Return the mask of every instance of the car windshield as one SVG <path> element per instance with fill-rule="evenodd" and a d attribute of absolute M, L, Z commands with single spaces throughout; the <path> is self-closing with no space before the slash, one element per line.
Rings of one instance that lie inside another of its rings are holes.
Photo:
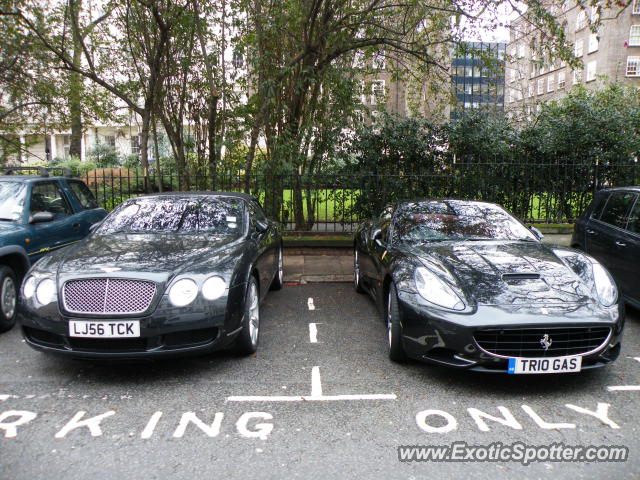
<path fill-rule="evenodd" d="M 2 181 L 0 184 L 0 221 L 15 221 L 20 219 L 23 211 L 26 195 L 26 184 L 21 182 L 9 181 Z"/>
<path fill-rule="evenodd" d="M 396 214 L 392 230 L 393 242 L 420 242 L 454 240 L 474 240 L 497 239 L 536 241 L 536 237 L 523 225 L 504 210 L 498 206 L 486 203 L 457 201 L 427 201 L 425 202 L 416 202 L 403 205 Z"/>
<path fill-rule="evenodd" d="M 222 197 L 204 196 L 178 197 L 143 197 L 127 201 L 111 213 L 104 221 L 96 233 L 101 234 L 124 233 L 157 233 L 168 232 L 191 233 L 202 233 L 239 236 L 243 233 L 244 217 L 244 207 L 241 198 Z"/>

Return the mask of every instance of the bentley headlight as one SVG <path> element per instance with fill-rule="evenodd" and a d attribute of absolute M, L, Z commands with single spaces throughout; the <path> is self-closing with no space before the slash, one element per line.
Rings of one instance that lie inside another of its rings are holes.
<path fill-rule="evenodd" d="M 220 298 L 224 294 L 226 287 L 225 281 L 220 277 L 216 276 L 212 276 L 205 280 L 202 286 L 202 293 L 204 298 L 211 301 Z"/>
<path fill-rule="evenodd" d="M 198 293 L 198 286 L 192 279 L 184 278 L 174 283 L 169 292 L 169 299 L 172 305 L 178 307 L 182 307 L 187 305 L 194 301 Z"/>
<path fill-rule="evenodd" d="M 592 265 L 593 271 L 593 277 L 598 297 L 602 305 L 608 307 L 616 303 L 618 296 L 617 288 L 612 278 L 606 269 L 600 263 L 595 263 Z"/>
<path fill-rule="evenodd" d="M 56 298 L 56 286 L 54 281 L 49 278 L 45 278 L 39 282 L 35 291 L 38 302 L 45 306 L 50 303 Z"/>
<path fill-rule="evenodd" d="M 415 271 L 414 278 L 417 290 L 424 299 L 434 304 L 448 309 L 457 310 L 463 310 L 465 305 L 458 295 L 444 282 L 426 268 L 422 267 L 418 267 Z"/>
<path fill-rule="evenodd" d="M 34 276 L 29 276 L 25 282 L 24 281 L 23 292 L 25 298 L 30 299 L 34 295 L 36 288 L 36 280 Z"/>

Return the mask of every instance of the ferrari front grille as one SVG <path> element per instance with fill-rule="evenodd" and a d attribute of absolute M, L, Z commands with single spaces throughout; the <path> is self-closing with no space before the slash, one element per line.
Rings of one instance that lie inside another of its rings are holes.
<path fill-rule="evenodd" d="M 63 288 L 63 304 L 66 311 L 71 313 L 82 314 L 112 315 L 117 314 L 139 314 L 148 310 L 157 290 L 155 283 L 147 281 L 124 279 L 107 279 L 91 279 L 73 280 L 66 282 Z"/>
<path fill-rule="evenodd" d="M 474 339 L 481 349 L 491 354 L 506 357 L 550 357 L 580 355 L 599 350 L 609 338 L 611 331 L 611 327 L 595 326 L 589 327 L 559 327 L 537 328 L 493 329 L 480 330 L 474 333 Z"/>

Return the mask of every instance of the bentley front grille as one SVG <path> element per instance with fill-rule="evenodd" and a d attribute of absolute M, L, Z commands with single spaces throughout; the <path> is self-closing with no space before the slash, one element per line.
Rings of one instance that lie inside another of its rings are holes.
<path fill-rule="evenodd" d="M 474 336 L 475 340 L 481 349 L 491 354 L 506 357 L 550 357 L 580 355 L 599 350 L 609 338 L 611 331 L 611 327 L 595 326 L 589 327 L 558 327 L 536 328 L 491 329 L 475 331 Z"/>
<path fill-rule="evenodd" d="M 118 314 L 141 314 L 148 310 L 157 290 L 155 283 L 148 281 L 121 279 L 84 279 L 82 280 L 73 280 L 66 282 L 63 288 L 63 300 L 64 308 L 67 312 L 81 314 L 113 315 Z"/>

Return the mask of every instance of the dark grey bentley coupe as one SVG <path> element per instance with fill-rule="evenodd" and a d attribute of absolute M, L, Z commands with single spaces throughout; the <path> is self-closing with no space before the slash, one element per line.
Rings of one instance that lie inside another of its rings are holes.
<path fill-rule="evenodd" d="M 499 206 L 487 203 L 452 200 L 424 200 L 390 205 L 378 217 L 359 226 L 355 238 L 354 265 L 355 290 L 370 292 L 387 321 L 389 353 L 392 360 L 401 361 L 408 357 L 453 367 L 518 374 L 575 372 L 607 364 L 619 356 L 625 311 L 618 297 L 617 288 L 608 272 L 594 259 L 576 250 L 540 243 L 540 233 L 529 229 Z"/>
<path fill-rule="evenodd" d="M 280 289 L 283 283 L 281 236 L 275 223 L 267 219 L 260 205 L 250 195 L 227 193 L 174 193 L 146 196 L 126 201 L 117 208 L 82 242 L 54 253 L 37 262 L 27 274 L 19 304 L 18 316 L 26 343 L 41 351 L 88 358 L 124 358 L 157 357 L 205 352 L 231 346 L 244 355 L 255 352 L 258 345 L 260 320 L 259 303 L 269 289 Z"/>

